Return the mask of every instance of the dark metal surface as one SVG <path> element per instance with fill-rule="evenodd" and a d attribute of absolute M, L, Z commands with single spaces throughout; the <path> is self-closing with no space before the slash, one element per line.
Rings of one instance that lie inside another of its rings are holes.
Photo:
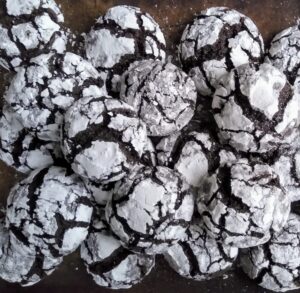
<path fill-rule="evenodd" d="M 142 0 L 124 1 L 102 0 L 56 0 L 62 7 L 65 17 L 67 26 L 78 33 L 87 32 L 96 18 L 108 8 L 118 4 L 126 4 L 138 6 L 152 15 L 161 26 L 167 38 L 169 53 L 175 54 L 176 45 L 187 22 L 193 20 L 193 15 L 208 7 L 217 6 L 226 6 L 234 8 L 251 17 L 260 29 L 267 46 L 274 34 L 291 25 L 295 24 L 300 15 L 300 0 L 184 0 Z M 205 282 L 195 282 L 182 278 L 172 271 L 159 256 L 156 267 L 152 272 L 141 284 L 129 290 L 122 290 L 118 292 L 143 293 L 190 293 L 194 292 L 213 293 L 261 293 L 267 291 L 260 288 L 250 281 L 238 269 L 234 272 L 230 272 L 221 278 Z M 0 280 L 0 292 L 6 293 L 15 292 L 58 292 L 102 293 L 111 291 L 96 286 L 91 277 L 86 273 L 77 253 L 65 258 L 64 262 L 54 274 L 34 287 L 28 288 L 22 288 L 16 285 L 9 284 Z M 10 188 L 20 177 L 11 169 L 0 162 L 0 205 L 5 203 Z M 2 94 L 10 75 L 0 70 L 0 91 Z"/>

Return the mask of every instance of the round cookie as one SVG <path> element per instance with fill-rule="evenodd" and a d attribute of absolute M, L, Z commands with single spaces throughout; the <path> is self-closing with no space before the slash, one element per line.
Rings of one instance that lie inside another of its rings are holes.
<path fill-rule="evenodd" d="M 274 234 L 268 243 L 247 250 L 241 257 L 241 266 L 243 270 L 250 278 L 255 280 L 260 286 L 266 289 L 278 292 L 283 292 L 300 288 L 299 280 L 300 274 L 299 270 L 300 262 L 300 217 L 292 212 L 283 230 L 279 233 Z"/>
<path fill-rule="evenodd" d="M 167 137 L 162 138 L 156 146 L 157 156 L 159 165 L 168 167 L 179 172 L 190 185 L 197 188 L 202 184 L 203 179 L 213 172 L 219 167 L 220 161 L 219 153 L 220 148 L 217 142 L 207 129 L 198 125 L 198 127 L 186 127 L 180 132 L 175 133 Z"/>
<path fill-rule="evenodd" d="M 22 251 L 26 251 L 28 255 L 35 256 L 31 253 L 38 250 L 46 256 L 53 257 L 59 257 L 69 254 L 78 248 L 87 235 L 91 219 L 93 208 L 90 200 L 91 197 L 81 179 L 69 170 L 61 167 L 54 167 L 37 170 L 33 172 L 24 180 L 19 183 L 11 190 L 7 203 L 6 226 L 9 228 L 11 237 L 22 243 Z"/>
<path fill-rule="evenodd" d="M 280 231 L 283 227 L 287 219 L 290 212 L 290 201 L 284 190 L 280 185 L 277 175 L 272 168 L 265 164 L 259 163 L 251 163 L 244 159 L 240 159 L 231 166 L 224 166 L 218 169 L 218 171 L 204 182 L 199 191 L 197 204 L 199 213 L 202 217 L 205 227 L 212 237 L 226 245 L 231 245 L 240 248 L 245 248 L 259 245 L 267 242 L 270 238 L 270 232 L 275 231 Z"/>
<path fill-rule="evenodd" d="M 198 281 L 208 280 L 221 275 L 226 271 L 231 268 L 238 254 L 238 249 L 234 247 L 224 245 L 211 238 L 202 227 L 201 220 L 195 219 L 187 230 L 185 237 L 176 244 L 171 247 L 164 253 L 164 257 L 172 268 L 179 274 L 184 277 Z"/>
<path fill-rule="evenodd" d="M 249 64 L 238 67 L 222 79 L 222 84 L 216 91 L 213 100 L 212 106 L 214 113 L 214 117 L 219 129 L 219 133 L 222 143 L 229 144 L 237 150 L 242 152 L 251 153 L 270 153 L 277 150 L 284 142 L 284 136 L 288 133 L 298 124 L 299 94 L 294 91 L 284 75 L 276 68 L 268 64 L 263 64 L 257 67 Z"/>
<path fill-rule="evenodd" d="M 45 167 L 52 165 L 55 161 L 59 160 L 63 157 L 61 151 L 59 143 L 42 141 L 27 131 L 16 118 L 16 114 L 5 104 L 0 114 L 0 160 L 4 161 L 8 165 L 23 173 L 28 173 L 33 170 Z"/>
<path fill-rule="evenodd" d="M 21 253 L 23 247 L 16 248 L 16 243 L 12 244 L 10 235 L 8 231 L 5 227 L 4 219 L 0 219 L 0 278 L 8 282 L 13 283 L 17 283 L 23 286 L 31 286 L 37 283 L 47 276 L 51 274 L 59 265 L 62 262 L 62 258 L 57 258 L 47 257 L 41 254 L 39 250 L 35 251 L 35 256 L 31 256 Z"/>
<path fill-rule="evenodd" d="M 86 56 L 97 69 L 108 71 L 107 86 L 110 94 L 119 90 L 120 86 L 120 77 L 127 69 L 132 62 L 143 59 L 158 59 L 164 61 L 166 56 L 165 49 L 165 38 L 159 26 L 149 14 L 142 12 L 139 8 L 131 6 L 121 5 L 110 8 L 105 15 L 100 17 L 90 32 L 86 35 L 85 42 Z"/>
<path fill-rule="evenodd" d="M 299 69 L 300 65 L 300 29 L 299 25 L 295 25 L 286 29 L 279 33 L 274 37 L 272 41 L 265 60 L 270 63 L 277 68 L 286 75 L 289 82 L 293 85 L 299 87 L 300 79 L 300 73 Z"/>
<path fill-rule="evenodd" d="M 182 129 L 193 117 L 196 105 L 197 97 L 196 89 L 194 83 L 181 69 L 170 63 L 165 64 L 158 60 L 145 60 L 135 62 L 130 66 L 128 71 L 123 75 L 120 95 L 120 99 L 133 106 L 139 114 L 139 117 L 146 123 L 149 136 L 167 136 Z"/>
<path fill-rule="evenodd" d="M 33 57 L 43 53 L 52 52 L 63 53 L 66 49 L 68 38 L 68 34 L 62 25 L 64 18 L 57 4 L 52 0 L 33 0 L 29 1 L 17 0 L 2 0 L 0 6 L 2 12 L 0 24 L 0 66 L 10 70 L 16 70 L 27 62 Z"/>
<path fill-rule="evenodd" d="M 132 107 L 121 101 L 106 96 L 97 98 L 84 98 L 75 103 L 66 113 L 62 137 L 62 148 L 66 158 L 70 163 L 74 171 L 81 176 L 97 183 L 106 184 L 110 182 L 117 181 L 132 172 L 135 165 L 139 163 L 144 152 L 147 141 L 146 125 L 138 118 L 136 113 Z"/>
<path fill-rule="evenodd" d="M 88 273 L 92 275 L 94 280 L 98 285 L 112 289 L 126 289 L 130 288 L 134 285 L 140 283 L 146 275 L 150 273 L 155 264 L 155 257 L 151 256 L 136 254 L 124 248 L 110 230 L 104 216 L 101 211 L 94 217 L 91 229 L 88 237 L 81 246 L 81 258 L 84 260 Z"/>
<path fill-rule="evenodd" d="M 251 63 L 259 63 L 263 60 L 264 54 L 264 46 L 262 37 L 253 21 L 244 15 L 235 10 L 223 7 L 213 7 L 202 12 L 195 18 L 193 22 L 186 27 L 183 33 L 179 47 L 179 55 L 183 68 L 194 80 L 199 93 L 205 96 L 212 95 L 218 86 L 221 77 L 232 69 L 244 64 Z"/>
<path fill-rule="evenodd" d="M 97 96 L 106 94 L 104 82 L 105 77 L 101 74 L 88 62 L 81 57 L 72 53 L 68 52 L 62 55 L 52 53 L 39 55 L 31 60 L 27 67 L 20 68 L 17 74 L 13 79 L 10 86 L 5 95 L 5 98 L 8 103 L 17 114 L 20 121 L 29 131 L 38 136 L 39 139 L 49 141 L 60 141 L 60 128 L 63 118 L 63 113 L 77 100 L 83 96 Z"/>
<path fill-rule="evenodd" d="M 155 168 L 144 168 L 135 174 L 125 178 L 115 190 L 112 199 L 106 206 L 106 218 L 111 227 L 112 231 L 118 236 L 125 247 L 137 253 L 143 253 L 151 255 L 162 253 L 170 246 L 176 243 L 183 237 L 192 217 L 194 209 L 194 197 L 189 188 L 188 184 L 182 180 L 180 174 L 165 167 L 157 167 Z"/>

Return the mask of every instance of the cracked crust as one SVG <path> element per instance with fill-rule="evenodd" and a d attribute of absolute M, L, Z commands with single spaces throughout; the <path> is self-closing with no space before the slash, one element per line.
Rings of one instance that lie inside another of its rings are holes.
<path fill-rule="evenodd" d="M 223 7 L 214 7 L 204 11 L 196 17 L 192 24 L 188 25 L 183 33 L 179 47 L 179 56 L 184 70 L 189 73 L 194 80 L 200 94 L 207 96 L 212 95 L 219 83 L 222 76 L 233 69 L 241 65 L 249 63 L 260 63 L 264 55 L 264 46 L 262 37 L 253 21 L 244 15 L 234 10 Z"/>
<path fill-rule="evenodd" d="M 299 95 L 291 86 L 284 75 L 277 69 L 271 65 L 267 64 L 256 66 L 247 64 L 239 67 L 223 77 L 222 83 L 216 91 L 214 95 L 212 106 L 214 113 L 214 117 L 219 129 L 219 133 L 222 143 L 229 144 L 237 150 L 246 153 L 270 153 L 277 150 L 281 145 L 285 143 L 284 138 L 297 124 L 299 105 L 298 106 Z"/>
<path fill-rule="evenodd" d="M 15 242 L 19 242 L 23 252 L 31 256 L 35 256 L 37 251 L 41 251 L 45 256 L 54 257 L 59 257 L 69 254 L 79 247 L 82 242 L 87 236 L 93 209 L 90 199 L 91 197 L 84 184 L 77 176 L 67 169 L 53 166 L 49 168 L 33 171 L 28 178 L 22 181 L 12 189 L 8 198 L 7 204 L 6 225 L 9 229 L 10 235 Z"/>
<path fill-rule="evenodd" d="M 52 165 L 57 161 L 62 159 L 62 154 L 59 143 L 42 141 L 27 131 L 16 118 L 16 114 L 11 110 L 9 106 L 5 105 L 4 106 L 0 114 L 0 159 L 10 166 L 23 173 L 28 173 L 34 170 Z"/>
<path fill-rule="evenodd" d="M 120 95 L 120 99 L 126 102 L 134 107 L 138 113 L 139 117 L 146 123 L 149 136 L 166 136 L 182 129 L 193 117 L 196 105 L 197 97 L 196 89 L 194 83 L 181 69 L 170 63 L 165 64 L 158 60 L 144 60 L 135 62 L 130 66 L 128 71 L 123 75 Z"/>
<path fill-rule="evenodd" d="M 12 242 L 8 231 L 5 227 L 4 219 L 0 219 L 0 277 L 6 281 L 12 283 L 17 283 L 23 286 L 31 286 L 41 281 L 45 277 L 51 274 L 59 265 L 62 261 L 62 258 L 57 258 L 47 257 L 43 255 L 40 251 L 36 251 L 34 256 L 30 256 L 22 252 L 22 244 L 20 244 L 20 247 L 16 248 L 16 243 Z"/>
<path fill-rule="evenodd" d="M 95 282 L 100 286 L 112 289 L 127 289 L 141 282 L 151 271 L 155 264 L 155 257 L 133 253 L 123 247 L 117 238 L 111 232 L 108 224 L 105 219 L 104 211 L 100 210 L 94 217 L 88 238 L 84 242 L 81 247 L 81 257 L 84 261 L 88 272 L 92 275 Z"/>
<path fill-rule="evenodd" d="M 29 1 L 17 0 L 2 0 L 0 6 L 2 12 L 0 27 L 0 66 L 10 70 L 18 70 L 19 67 L 25 64 L 32 58 L 42 53 L 56 52 L 60 54 L 66 50 L 68 39 L 68 33 L 62 25 L 64 18 L 57 4 L 52 0 L 33 0 Z"/>
<path fill-rule="evenodd" d="M 110 8 L 105 15 L 99 18 L 94 26 L 86 36 L 85 41 L 86 56 L 98 70 L 108 71 L 107 87 L 110 94 L 119 90 L 120 84 L 120 77 L 127 69 L 131 63 L 137 60 L 148 59 L 158 59 L 164 61 L 166 56 L 165 49 L 166 49 L 165 40 L 159 26 L 149 14 L 142 12 L 139 8 L 125 5 Z"/>
<path fill-rule="evenodd" d="M 180 175 L 176 172 L 164 167 L 157 167 L 155 168 L 143 168 L 136 174 L 125 178 L 114 192 L 112 199 L 106 207 L 106 218 L 111 227 L 112 231 L 118 236 L 125 247 L 135 252 L 152 255 L 164 252 L 169 247 L 177 242 L 183 237 L 192 217 L 194 209 L 194 197 L 189 188 L 189 185 L 182 180 Z"/>
<path fill-rule="evenodd" d="M 9 88 L 5 95 L 5 98 L 7 102 L 17 114 L 20 121 L 26 128 L 40 139 L 48 141 L 60 141 L 60 129 L 64 112 L 78 99 L 85 96 L 97 96 L 106 94 L 106 90 L 104 82 L 105 76 L 101 74 L 88 62 L 79 56 L 69 52 L 62 55 L 52 53 L 39 55 L 31 60 L 27 67 L 20 68 L 17 74 L 13 79 Z"/>
<path fill-rule="evenodd" d="M 66 158 L 70 163 L 74 171 L 81 176 L 95 182 L 104 184 L 122 179 L 126 175 L 133 171 L 134 167 L 139 164 L 147 146 L 148 139 L 145 125 L 137 116 L 133 108 L 122 101 L 113 99 L 107 96 L 98 98 L 83 98 L 73 105 L 68 111 L 65 116 L 65 121 L 63 126 L 62 143 L 62 148 Z"/>
<path fill-rule="evenodd" d="M 272 168 L 265 164 L 259 163 L 250 163 L 244 159 L 240 159 L 231 166 L 224 166 L 218 169 L 217 173 L 206 180 L 199 191 L 197 204 L 199 213 L 202 216 L 205 227 L 212 237 L 225 244 L 241 248 L 245 248 L 259 245 L 269 241 L 271 231 L 280 231 L 286 222 L 290 211 L 290 201 L 283 188 L 280 186 L 278 177 Z"/>
<path fill-rule="evenodd" d="M 221 275 L 229 269 L 231 268 L 238 254 L 238 249 L 234 247 L 224 245 L 217 242 L 207 234 L 206 230 L 202 228 L 202 221 L 195 218 L 189 228 L 187 229 L 185 237 L 176 244 L 170 247 L 164 255 L 165 258 L 171 267 L 179 274 L 184 277 L 200 281 L 208 280 Z"/>
<path fill-rule="evenodd" d="M 299 271 L 300 261 L 299 263 L 300 255 L 300 217 L 295 214 L 291 214 L 285 226 L 281 232 L 274 234 L 268 243 L 247 250 L 241 257 L 241 265 L 243 270 L 250 278 L 255 280 L 260 286 L 266 289 L 278 292 L 283 292 L 300 288 L 299 279 L 300 275 Z"/>

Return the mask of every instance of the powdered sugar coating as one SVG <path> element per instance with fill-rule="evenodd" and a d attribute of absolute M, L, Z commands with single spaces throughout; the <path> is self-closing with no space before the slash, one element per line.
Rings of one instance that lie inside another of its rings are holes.
<path fill-rule="evenodd" d="M 112 199 L 106 207 L 106 218 L 111 227 L 112 231 L 118 236 L 125 247 L 135 252 L 152 255 L 164 252 L 170 246 L 176 243 L 183 237 L 192 217 L 194 208 L 194 198 L 187 183 L 183 181 L 178 173 L 164 167 L 157 167 L 155 168 L 143 168 L 137 174 L 126 177 L 114 191 Z"/>
<path fill-rule="evenodd" d="M 30 60 L 30 64 L 26 67 L 20 68 L 17 74 L 13 79 L 11 84 L 5 96 L 6 100 L 17 114 L 20 121 L 27 129 L 38 136 L 41 140 L 60 141 L 60 129 L 63 118 L 63 113 L 77 100 L 83 96 L 99 95 L 106 94 L 106 89 L 104 83 L 104 76 L 97 71 L 91 64 L 79 56 L 69 52 L 63 55 L 51 54 L 43 54 Z"/>
<path fill-rule="evenodd" d="M 242 152 L 263 153 L 271 152 L 277 149 L 280 145 L 284 143 L 284 136 L 298 124 L 299 98 L 299 94 L 291 87 L 286 78 L 279 70 L 268 64 L 263 64 L 257 67 L 250 65 L 243 65 L 234 70 L 222 79 L 222 83 L 216 91 L 214 95 L 212 106 L 214 111 L 214 117 L 219 129 L 220 136 L 223 143 L 228 143 L 237 150 Z"/>
<path fill-rule="evenodd" d="M 58 53 L 62 53 L 66 50 L 66 46 L 68 41 L 68 34 L 62 25 L 64 18 L 57 4 L 52 0 L 32 0 L 28 1 L 14 0 L 2 0 L 3 10 L 8 14 L 1 19 L 0 30 L 0 65 L 9 70 L 17 70 L 20 66 L 25 64 L 31 58 L 38 55 L 42 52 L 48 52 L 53 51 Z"/>
<path fill-rule="evenodd" d="M 244 15 L 235 10 L 223 7 L 214 7 L 201 12 L 199 16 L 195 18 L 192 24 L 188 25 L 183 33 L 179 47 L 179 54 L 184 70 L 190 74 L 194 80 L 200 94 L 207 96 L 213 94 L 215 89 L 218 85 L 221 77 L 232 69 L 244 64 L 251 62 L 259 63 L 262 59 L 264 54 L 264 46 L 262 37 L 253 21 Z"/>
<path fill-rule="evenodd" d="M 99 18 L 94 26 L 87 35 L 85 40 L 86 56 L 96 68 L 108 70 L 109 74 L 108 82 L 107 86 L 109 90 L 115 91 L 119 91 L 119 81 L 122 74 L 133 61 L 152 58 L 161 60 L 165 60 L 165 40 L 159 26 L 149 14 L 142 12 L 139 8 L 131 6 L 121 5 L 110 8 L 105 15 Z"/>
<path fill-rule="evenodd" d="M 88 272 L 92 275 L 95 282 L 100 286 L 107 287 L 111 289 L 127 289 L 142 281 L 143 278 L 150 273 L 155 264 L 155 257 L 153 256 L 141 255 L 135 254 L 124 248 L 122 246 L 118 239 L 113 235 L 101 211 L 99 214 L 94 217 L 93 223 L 88 237 L 81 246 L 81 257 L 84 261 Z"/>
<path fill-rule="evenodd" d="M 243 270 L 250 278 L 255 280 L 260 286 L 266 289 L 278 292 L 283 292 L 300 288 L 299 282 L 300 250 L 300 244 L 299 240 L 300 234 L 300 217 L 297 215 L 292 213 L 289 218 L 284 228 L 281 232 L 274 234 L 268 243 L 257 247 L 252 248 L 242 255 L 241 260 L 241 265 Z"/>
<path fill-rule="evenodd" d="M 119 180 L 129 173 L 140 160 L 144 152 L 147 141 L 146 125 L 138 119 L 136 113 L 132 107 L 123 102 L 106 96 L 98 98 L 85 98 L 81 99 L 68 110 L 65 116 L 65 121 L 63 129 L 62 148 L 66 158 L 70 163 L 74 171 L 81 176 L 97 183 L 107 183 Z"/>
<path fill-rule="evenodd" d="M 92 214 L 93 208 L 90 201 L 91 197 L 84 184 L 75 174 L 65 168 L 53 166 L 49 168 L 34 171 L 24 180 L 19 183 L 12 189 L 8 198 L 7 206 L 6 225 L 10 229 L 10 234 L 13 239 L 22 243 L 22 251 L 30 255 L 38 249 L 46 256 L 53 257 L 58 257 L 66 255 L 76 250 L 87 236 Z"/>
<path fill-rule="evenodd" d="M 195 219 L 187 230 L 185 237 L 176 244 L 169 248 L 165 254 L 163 255 L 171 267 L 179 274 L 184 277 L 200 281 L 208 280 L 215 277 L 219 276 L 227 270 L 231 268 L 238 254 L 238 248 L 227 246 L 217 242 L 207 234 L 207 233 L 202 227 L 201 220 Z"/>
<path fill-rule="evenodd" d="M 259 245 L 267 242 L 270 238 L 270 231 L 280 231 L 286 223 L 290 210 L 290 201 L 284 190 L 280 185 L 277 175 L 272 168 L 265 164 L 259 163 L 250 163 L 243 159 L 240 159 L 230 167 L 228 166 L 221 167 L 216 174 L 207 179 L 200 190 L 197 204 L 199 212 L 203 219 L 206 228 L 212 237 L 225 244 L 241 248 L 245 248 Z"/>
<path fill-rule="evenodd" d="M 37 250 L 35 256 L 31 256 L 21 253 L 22 249 L 22 245 L 18 248 L 11 242 L 11 238 L 8 231 L 5 227 L 4 218 L 0 222 L 0 277 L 6 281 L 12 283 L 18 283 L 22 286 L 31 286 L 37 283 L 47 276 L 51 274 L 58 266 L 62 262 L 62 258 L 58 258 L 46 257 Z"/>
<path fill-rule="evenodd" d="M 33 170 L 49 166 L 62 157 L 62 155 L 59 143 L 42 141 L 27 131 L 16 118 L 16 114 L 5 104 L 0 115 L 0 159 L 10 166 L 23 173 L 27 173 Z"/>
<path fill-rule="evenodd" d="M 197 96 L 196 89 L 194 83 L 182 70 L 170 63 L 165 64 L 157 60 L 144 60 L 135 62 L 130 66 L 128 71 L 123 75 L 120 96 L 121 99 L 134 107 L 139 114 L 139 117 L 146 123 L 149 136 L 165 136 L 180 130 L 187 125 L 193 116 L 196 104 Z"/>

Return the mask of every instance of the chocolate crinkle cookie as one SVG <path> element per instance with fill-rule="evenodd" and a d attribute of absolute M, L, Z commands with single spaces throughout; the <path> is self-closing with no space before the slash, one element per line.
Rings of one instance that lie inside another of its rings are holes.
<path fill-rule="evenodd" d="M 181 69 L 170 63 L 165 64 L 158 60 L 145 60 L 135 62 L 130 66 L 128 71 L 123 75 L 120 95 L 120 99 L 133 106 L 137 111 L 141 119 L 146 123 L 149 136 L 165 136 L 181 130 L 193 117 L 196 105 L 197 97 L 196 89 L 194 83 Z"/>
<path fill-rule="evenodd" d="M 19 242 L 22 246 L 22 252 L 34 257 L 37 250 L 44 254 L 43 255 L 55 258 L 69 254 L 77 249 L 87 236 L 92 214 L 93 208 L 90 195 L 81 179 L 70 170 L 65 168 L 52 166 L 53 167 L 37 170 L 31 173 L 29 177 L 22 181 L 13 188 L 10 193 L 7 204 L 6 225 L 14 242 Z"/>
<path fill-rule="evenodd" d="M 231 268 L 238 254 L 238 249 L 231 246 L 227 246 L 217 242 L 217 241 L 207 234 L 206 230 L 202 226 L 201 220 L 195 219 L 187 230 L 185 237 L 176 244 L 171 247 L 164 253 L 164 257 L 172 268 L 179 274 L 184 277 L 198 281 L 205 281 L 221 275 Z"/>
<path fill-rule="evenodd" d="M 238 66 L 249 63 L 257 63 L 261 62 L 264 56 L 264 46 L 262 37 L 253 21 L 244 15 L 232 9 L 221 7 L 213 7 L 204 11 L 197 16 L 193 22 L 186 27 L 183 33 L 179 47 L 179 55 L 183 68 L 194 80 L 199 93 L 206 96 L 213 94 L 222 76 Z"/>
<path fill-rule="evenodd" d="M 244 159 L 240 159 L 230 166 L 226 165 L 219 168 L 215 174 L 205 180 L 199 191 L 197 204 L 199 213 L 202 217 L 205 227 L 211 236 L 217 240 L 225 244 L 241 248 L 245 248 L 259 245 L 265 243 L 270 239 L 272 231 L 278 232 L 282 229 L 286 222 L 290 211 L 290 201 L 284 190 L 280 185 L 278 177 L 272 168 L 265 164 L 250 162 Z"/>
<path fill-rule="evenodd" d="M 5 223 L 4 218 L 0 220 L 0 278 L 8 282 L 13 283 L 17 283 L 23 286 L 31 286 L 41 281 L 44 277 L 48 276 L 55 271 L 62 261 L 61 257 L 56 258 L 50 257 L 45 256 L 37 249 L 34 256 L 29 255 L 23 252 L 24 244 L 14 243 L 11 241 L 11 237 L 8 230 L 5 227 Z"/>
<path fill-rule="evenodd" d="M 49 166 L 62 159 L 63 156 L 61 150 L 59 142 L 49 142 L 41 140 L 24 128 L 17 118 L 17 114 L 12 111 L 9 106 L 5 105 L 4 106 L 0 114 L 0 159 L 5 162 L 9 166 L 22 173 L 28 173 L 33 170 Z"/>
<path fill-rule="evenodd" d="M 300 218 L 298 215 L 291 213 L 285 226 L 281 232 L 274 234 L 268 243 L 249 249 L 241 255 L 241 265 L 243 270 L 250 278 L 255 280 L 260 286 L 266 289 L 278 292 L 283 292 L 300 288 L 299 280 L 300 276 L 299 268 L 300 266 Z"/>
<path fill-rule="evenodd" d="M 97 183 L 107 184 L 107 183 L 119 180 L 133 171 L 135 166 L 139 164 L 148 140 L 145 124 L 138 118 L 135 110 L 131 106 L 121 101 L 105 96 L 97 98 L 83 98 L 76 103 L 67 111 L 63 128 L 62 141 L 62 148 L 66 158 L 69 162 L 76 173 Z"/>
<path fill-rule="evenodd" d="M 140 282 L 150 273 L 155 264 L 155 257 L 141 254 L 136 254 L 124 248 L 116 237 L 110 230 L 108 223 L 106 222 L 104 212 L 100 209 L 94 217 L 88 237 L 81 246 L 81 256 L 86 266 L 88 272 L 92 275 L 94 280 L 98 285 L 112 289 L 127 289 Z"/>
<path fill-rule="evenodd" d="M 92 29 L 86 36 L 85 40 L 86 54 L 87 57 L 97 69 L 108 71 L 107 87 L 110 93 L 119 91 L 120 84 L 120 77 L 127 69 L 132 62 L 143 59 L 158 59 L 164 61 L 166 56 L 165 49 L 165 38 L 159 26 L 149 14 L 142 12 L 139 8 L 130 6 L 121 5 L 110 8 L 105 15 L 100 17 Z"/>
<path fill-rule="evenodd" d="M 228 74 L 222 79 L 222 83 L 215 92 L 212 105 L 214 113 L 214 117 L 219 129 L 220 138 L 222 143 L 230 145 L 239 151 L 247 153 L 270 153 L 278 149 L 284 142 L 284 138 L 298 123 L 299 95 L 288 82 L 284 74 L 271 65 L 267 64 L 256 66 L 247 64 L 239 67 Z"/>
<path fill-rule="evenodd" d="M 185 182 L 177 172 L 165 167 L 148 168 L 142 169 L 134 175 L 129 176 L 122 181 L 114 191 L 112 199 L 106 207 L 106 218 L 111 227 L 112 231 L 119 237 L 123 245 L 130 250 L 139 253 L 144 253 L 152 255 L 164 252 L 170 246 L 174 244 L 183 238 L 193 215 L 194 207 L 194 196 L 190 190 L 190 186 Z"/>
<path fill-rule="evenodd" d="M 81 57 L 72 53 L 68 52 L 64 54 L 56 54 L 52 53 L 40 55 L 30 60 L 28 66 L 20 68 L 17 74 L 13 79 L 5 95 L 5 98 L 7 102 L 17 114 L 19 120 L 28 130 L 42 140 L 51 141 L 60 141 L 60 129 L 62 122 L 64 112 L 78 99 L 85 96 L 96 96 L 106 94 L 105 81 L 105 75 L 101 74 L 88 62 Z"/>
<path fill-rule="evenodd" d="M 65 52 L 68 41 L 68 32 L 62 25 L 64 18 L 57 4 L 52 0 L 2 0 L 0 6 L 1 11 L 0 32 L 0 65 L 9 70 L 18 70 L 18 67 L 25 64 L 33 57 L 45 53 L 54 52 L 61 53 Z"/>

